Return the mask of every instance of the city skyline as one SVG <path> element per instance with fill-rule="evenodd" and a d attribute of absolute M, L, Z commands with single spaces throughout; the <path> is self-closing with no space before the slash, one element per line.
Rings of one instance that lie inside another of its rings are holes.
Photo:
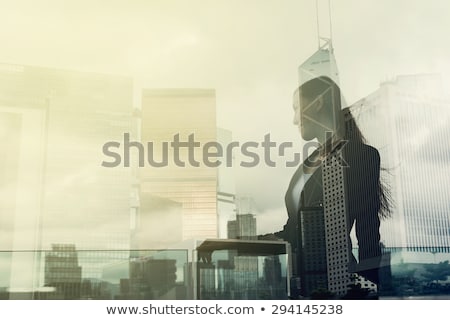
<path fill-rule="evenodd" d="M 144 3 L 137 1 L 118 1 L 105 12 L 102 3 L 94 4 L 82 1 L 70 2 L 63 8 L 49 0 L 42 0 L 37 7 L 35 1 L 20 1 L 24 7 L 31 6 L 35 10 L 21 10 L 21 5 L 9 2 L 3 5 L 0 38 L 6 45 L 0 56 L 0 61 L 20 65 L 34 65 L 131 76 L 139 88 L 215 88 L 217 95 L 217 126 L 232 130 L 234 139 L 244 141 L 257 141 L 271 128 L 277 141 L 293 141 L 300 151 L 302 143 L 292 122 L 291 95 L 295 88 L 298 65 L 316 49 L 317 36 L 314 0 L 304 1 L 286 0 L 281 6 L 272 2 L 231 4 L 218 0 L 213 4 L 199 0 L 185 4 L 179 1 Z M 445 16 L 447 1 L 438 1 L 435 7 L 419 1 L 393 3 L 389 1 L 370 1 L 363 4 L 357 1 L 346 0 L 339 4 L 332 4 L 332 16 L 335 54 L 339 63 L 342 91 L 349 105 L 365 96 L 382 82 L 399 74 L 442 73 L 444 88 L 449 88 L 450 64 L 447 59 L 450 48 L 436 39 L 443 39 L 448 21 Z M 259 185 L 270 184 L 283 192 L 293 169 L 266 170 L 261 167 L 250 170 L 237 170 L 238 193 L 247 194 Z M 269 232 L 274 225 L 281 227 L 285 216 L 283 212 L 283 197 L 262 191 L 255 196 L 255 201 L 260 204 L 260 233 Z M 135 105 L 139 106 L 140 92 L 134 91 Z M 81 18 L 83 22 L 82 28 L 74 27 Z M 360 24 L 360 16 L 365 16 L 364 24 Z M 8 30 L 14 30 L 14 37 L 9 35 Z M 383 24 L 379 24 L 379 17 L 383 17 Z M 229 21 L 235 21 L 229 29 Z"/>
<path fill-rule="evenodd" d="M 305 250 L 311 261 L 299 261 L 318 274 L 309 284 L 290 283 L 287 277 L 296 266 L 289 265 L 288 250 L 281 254 L 270 250 L 273 238 L 256 246 L 257 238 L 281 230 L 288 219 L 284 195 L 300 195 L 299 185 L 290 190 L 289 182 L 297 167 L 279 161 L 310 153 L 319 143 L 302 138 L 303 122 L 297 116 L 302 104 L 299 86 L 326 73 L 340 88 L 342 107 L 350 106 L 364 137 L 381 155 L 381 180 L 392 200 L 391 218 L 381 219 L 382 272 L 390 285 L 382 284 L 380 294 L 391 295 L 446 290 L 450 274 L 438 280 L 429 275 L 440 269 L 444 275 L 450 258 L 449 139 L 450 46 L 441 41 L 450 25 L 446 16 L 450 5 L 442 0 L 434 7 L 419 1 L 401 2 L 344 0 L 343 4 L 331 4 L 329 20 L 316 17 L 315 1 L 237 2 L 194 0 L 190 5 L 177 0 L 166 2 L 119 1 L 106 8 L 103 4 L 69 1 L 66 8 L 45 0 L 32 7 L 31 1 L 23 0 L 21 4 L 3 3 L 0 22 L 0 42 L 5 44 L 0 60 L 0 102 L 0 224 L 0 295 L 23 291 L 38 293 L 50 278 L 44 267 L 59 264 L 58 254 L 68 249 L 75 281 L 86 281 L 111 297 L 187 296 L 183 285 L 199 293 L 250 298 L 242 288 L 260 285 L 272 278 L 274 292 L 289 291 L 290 286 L 313 286 L 326 280 L 328 290 L 343 296 L 348 285 L 374 287 L 363 279 L 348 279 L 351 251 L 356 258 L 364 240 L 354 230 L 350 235 L 352 247 L 342 245 L 347 231 L 345 193 L 339 193 L 340 205 L 324 203 L 296 216 L 315 228 L 300 230 L 302 239 L 289 243 L 295 248 L 311 241 L 313 245 Z M 235 143 L 248 146 L 225 156 L 226 165 L 216 166 L 205 160 L 206 144 L 231 145 Z M 335 188 L 346 186 L 341 168 L 322 172 L 331 179 L 321 187 L 325 196 L 335 199 Z M 148 290 L 157 282 L 147 271 L 152 268 L 175 268 L 176 281 L 167 273 L 170 285 Z M 110 142 L 129 146 L 118 165 L 103 165 L 114 157 Z M 186 261 L 160 252 L 179 249 L 188 252 Z M 236 271 L 240 280 L 235 294 L 226 283 Z M 147 166 L 165 157 L 164 146 L 169 146 L 166 154 L 175 164 Z M 250 150 L 262 160 L 247 167 Z M 246 256 L 250 247 L 261 251 L 258 258 Z M 200 265 L 204 268 L 204 279 L 194 279 Z M 114 274 L 110 283 L 103 278 L 106 268 Z M 272 270 L 279 271 L 287 278 L 266 276 Z M 68 297 L 82 297 L 77 288 Z M 279 146 L 290 142 L 291 146 L 280 152 Z M 186 141 L 203 146 L 192 149 Z M 203 281 L 208 288 L 194 287 Z M 276 165 L 269 165 L 267 159 L 275 160 Z M 140 288 L 140 280 L 149 288 Z M 243 249 L 243 256 L 234 256 Z"/>
<path fill-rule="evenodd" d="M 401 89 L 400 91 L 396 90 L 401 93 L 395 96 L 397 100 L 395 104 L 397 105 L 401 104 L 402 99 L 407 98 L 406 102 L 411 101 L 416 104 L 413 107 L 420 111 L 421 110 L 425 110 L 424 107 L 428 102 L 429 100 L 433 107 L 444 110 L 448 103 L 446 100 L 438 99 L 433 98 L 433 93 L 439 92 L 439 77 L 432 76 L 428 75 L 419 75 L 415 77 L 410 76 L 408 77 L 398 77 L 398 85 Z M 155 234 L 154 240 L 151 240 L 148 235 L 153 236 L 147 233 L 155 223 L 160 224 L 163 219 L 156 217 L 148 222 L 143 222 L 145 220 L 142 220 L 142 225 L 140 225 L 140 230 L 136 229 L 133 229 L 133 225 L 130 225 L 130 227 L 125 233 L 130 235 L 126 237 L 132 236 L 131 240 L 127 240 L 123 242 L 115 240 L 110 244 L 113 245 L 116 243 L 121 247 L 125 248 L 126 247 L 133 249 L 140 249 L 144 250 L 146 249 L 167 248 L 167 246 L 172 245 L 183 240 L 181 236 L 182 233 L 180 228 L 180 236 L 176 237 L 176 229 L 171 228 L 173 240 L 172 242 L 163 242 L 160 244 L 154 241 L 163 239 L 164 234 L 158 233 Z M 363 124 L 362 129 L 367 131 L 368 134 L 367 137 L 370 142 L 374 137 L 377 138 L 377 136 L 371 136 L 374 132 L 369 130 L 371 126 L 367 126 L 375 119 L 378 119 L 374 113 L 371 109 L 365 110 L 366 106 L 370 106 L 372 107 L 377 106 L 370 101 L 378 101 L 381 99 L 377 98 L 378 91 L 375 91 L 375 93 L 364 99 L 358 104 L 355 104 L 353 107 L 359 112 L 355 112 L 358 116 L 358 120 Z M 142 196 L 142 189 L 141 194 L 140 204 L 142 210 L 151 210 L 147 212 L 152 212 L 156 209 L 153 208 L 158 208 L 158 211 L 154 211 L 161 213 L 161 208 L 169 208 L 169 211 L 164 211 L 166 215 L 170 211 L 176 215 L 172 217 L 178 216 L 179 221 L 179 227 L 183 229 L 183 224 L 180 218 L 181 218 L 180 203 L 175 202 L 169 203 L 170 201 L 166 203 L 162 202 L 155 195 L 151 200 L 150 198 L 146 200 L 146 198 Z M 254 219 L 254 223 L 249 224 L 250 237 L 256 237 L 257 234 L 256 229 L 256 224 L 258 216 L 252 217 L 254 216 L 249 214 L 252 213 L 252 208 L 256 204 L 251 198 L 241 197 L 242 198 L 233 196 L 232 198 L 235 203 L 236 207 L 236 212 L 238 213 L 238 217 L 244 217 L 248 214 L 252 222 Z M 118 258 L 115 256 L 111 256 L 111 258 L 107 258 L 108 257 L 103 258 L 94 263 L 90 263 L 90 270 L 88 265 L 85 271 L 86 274 L 99 274 L 99 266 L 103 265 L 109 261 L 114 261 Z M 390 138 L 386 139 L 381 136 L 378 136 L 378 140 L 376 139 L 372 140 L 378 145 L 394 143 L 394 139 Z M 128 208 L 126 221 L 133 218 L 134 214 L 132 209 L 135 207 L 139 210 L 139 206 L 134 206 L 132 201 L 128 203 L 127 208 Z M 16 260 L 13 256 L 12 261 L 16 265 L 22 263 L 22 264 L 26 261 L 33 262 L 33 258 L 35 262 L 37 258 L 29 257 L 25 260 L 22 258 L 17 258 Z M 435 244 L 436 242 L 425 243 L 421 242 L 411 245 L 417 247 L 420 251 L 420 247 L 431 247 L 436 246 Z M 15 119 L 10 117 L 15 114 L 13 112 L 11 115 L 11 110 L 20 110 L 20 108 L 11 108 L 7 109 L 3 109 L 9 111 L 9 113 L 5 113 L 5 120 L 13 120 Z M 413 84 L 413 88 L 420 87 L 425 87 L 424 91 L 420 91 L 414 90 L 419 93 L 416 95 L 411 95 L 409 90 L 411 90 L 411 85 L 409 84 Z M 17 121 L 9 121 L 8 123 L 12 131 L 14 128 L 18 129 Z M 385 245 L 393 249 L 404 247 L 403 245 L 397 246 L 385 241 Z M 387 159 L 386 165 L 390 166 L 392 161 L 388 155 L 386 158 L 386 153 L 382 151 L 383 158 Z M 47 239 L 45 224 L 41 228 L 42 236 L 41 234 L 42 239 Z M 438 242 L 435 250 L 437 254 L 439 250 L 437 247 L 445 246 L 446 243 L 444 238 L 438 238 L 444 241 L 440 246 Z M 79 245 L 81 249 L 89 247 L 83 247 L 83 244 L 88 240 L 84 238 L 82 242 L 77 241 L 77 246 Z M 391 157 L 395 158 L 393 163 L 400 161 L 395 157 L 398 157 L 395 152 L 391 152 Z M 126 175 L 130 177 L 128 181 L 132 181 L 133 173 L 131 169 Z M 428 146 L 432 149 L 429 150 L 436 150 L 440 152 L 439 147 L 434 147 L 434 143 Z M 413 123 L 410 121 L 397 121 L 396 123 L 402 125 L 400 124 Z M 413 194 L 405 193 L 403 191 L 403 197 L 407 198 Z M 215 220 L 214 224 L 218 223 L 216 219 L 217 219 L 218 213 L 214 213 L 215 217 L 212 221 Z M 59 158 L 53 158 L 49 155 L 47 160 L 54 161 Z M 216 133 L 217 128 L 213 125 L 211 132 Z M 214 231 L 216 235 L 211 238 L 218 238 L 218 229 Z M 131 184 L 126 188 L 132 192 L 133 188 Z M 238 263 L 247 263 L 248 261 L 244 259 L 239 259 L 243 261 Z M 387 83 L 388 86 L 392 84 L 397 85 L 397 82 L 393 82 L 391 83 Z M 38 251 L 46 247 L 35 247 Z M 382 224 L 389 225 L 390 221 L 388 220 Z M 392 104 L 392 102 L 385 104 L 384 108 Z M 422 234 L 416 232 L 415 235 L 418 236 L 422 236 Z M 49 135 L 49 140 L 56 136 Z M 58 239 L 54 237 L 52 238 L 54 239 L 53 244 Z M 120 130 L 114 134 L 120 135 Z M 14 279 L 14 275 L 11 273 L 11 279 Z M 180 129 L 178 125 L 176 125 L 176 130 Z M 167 131 L 163 126 L 160 131 L 163 130 Z M 107 170 L 116 170 L 116 168 L 111 168 Z M 44 218 L 47 212 L 43 211 Z M 109 241 L 108 238 L 103 238 L 103 240 Z M 177 90 L 171 92 L 180 92 L 178 88 Z M 154 243 L 154 247 L 145 247 L 151 245 L 152 246 Z M 134 219 L 139 220 L 138 215 Z M 150 127 L 154 129 L 160 130 L 155 127 Z M 248 231 L 242 230 L 243 234 Z M 11 247 L 13 251 L 17 246 L 15 247 Z M 415 261 L 410 259 L 404 261 Z M 44 257 L 37 257 L 38 260 Z M 14 151 L 10 153 L 14 156 Z M 7 202 L 3 201 L 3 204 L 7 204 Z M 404 232 L 409 232 L 407 228 Z M 383 233 L 385 236 L 390 234 Z M 173 224 L 167 227 L 173 227 Z M 187 91 L 185 91 L 183 95 L 184 96 Z M 145 179 L 141 181 L 145 183 Z M 230 221 L 228 225 L 230 229 Z M 71 241 L 65 241 L 65 243 L 70 242 Z M 403 255 L 403 257 L 407 257 L 407 255 Z M 365 114 L 367 117 L 363 118 Z M 25 249 L 30 250 L 28 247 Z M 405 81 L 404 85 L 402 81 Z M 429 88 L 427 92 L 426 88 Z M 399 112 L 398 115 L 402 115 Z M 231 187 L 233 184 L 231 181 Z M 118 249 L 115 246 L 114 249 Z M 101 265 L 95 265 L 99 263 Z M 446 151 L 442 149 L 443 152 Z M 434 158 L 429 158 L 432 160 Z M 217 196 L 215 194 L 214 198 Z M 200 236 L 201 238 L 205 236 Z M 366 122 L 363 120 L 366 119 Z M 154 138 L 154 135 L 151 136 Z M 137 227 L 139 224 L 136 224 Z M 140 235 L 137 232 L 139 231 Z M 427 199 L 426 197 L 423 199 Z M 23 284 L 23 278 L 22 281 Z"/>

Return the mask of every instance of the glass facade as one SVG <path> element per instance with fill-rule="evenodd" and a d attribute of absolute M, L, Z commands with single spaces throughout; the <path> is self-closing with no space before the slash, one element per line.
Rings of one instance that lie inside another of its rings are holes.
<path fill-rule="evenodd" d="M 391 189 L 394 208 L 392 217 L 383 222 L 382 240 L 385 247 L 402 247 L 412 251 L 433 252 L 448 252 L 450 245 L 450 231 L 449 202 L 450 187 L 445 177 L 450 173 L 447 163 L 448 157 L 447 141 L 450 137 L 447 125 L 450 118 L 449 108 L 450 102 L 443 98 L 442 83 L 439 75 L 412 75 L 398 77 L 394 80 L 382 83 L 380 88 L 370 95 L 354 104 L 355 115 L 368 141 L 380 150 L 382 162 L 384 179 Z M 434 115 L 439 115 L 439 122 L 435 121 Z M 381 126 L 386 130 L 377 130 Z"/>
<path fill-rule="evenodd" d="M 141 140 L 148 149 L 155 162 L 160 162 L 165 158 L 170 160 L 165 166 L 161 167 L 147 165 L 140 167 L 140 184 L 141 198 L 155 196 L 179 203 L 181 207 L 180 217 L 182 222 L 180 228 L 168 230 L 166 242 L 175 243 L 180 239 L 216 238 L 218 234 L 217 201 L 217 168 L 206 166 L 203 162 L 202 148 L 194 148 L 193 160 L 199 162 L 198 166 L 192 165 L 188 158 L 188 149 L 184 147 L 179 150 L 178 158 L 179 162 L 175 163 L 173 144 L 177 134 L 181 143 L 187 143 L 190 135 L 200 145 L 216 140 L 217 129 L 216 122 L 216 104 L 215 91 L 207 89 L 144 89 L 142 95 Z M 160 215 L 158 219 L 166 222 L 169 226 L 173 224 L 167 215 Z"/>

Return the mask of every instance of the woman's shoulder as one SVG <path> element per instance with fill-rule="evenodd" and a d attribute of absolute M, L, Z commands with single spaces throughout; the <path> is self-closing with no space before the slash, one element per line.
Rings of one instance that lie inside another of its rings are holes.
<path fill-rule="evenodd" d="M 346 151 L 346 156 L 351 159 L 360 159 L 369 160 L 372 162 L 379 162 L 380 160 L 380 155 L 378 150 L 374 147 L 370 145 L 358 142 L 355 142 L 349 141 L 345 147 Z"/>

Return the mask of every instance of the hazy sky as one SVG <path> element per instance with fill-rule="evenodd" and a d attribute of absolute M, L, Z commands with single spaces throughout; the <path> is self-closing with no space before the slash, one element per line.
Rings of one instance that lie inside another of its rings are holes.
<path fill-rule="evenodd" d="M 217 89 L 217 125 L 231 130 L 236 139 L 261 141 L 264 135 L 270 132 L 273 138 L 282 141 L 299 140 L 298 130 L 292 125 L 292 94 L 297 85 L 297 67 L 317 49 L 315 0 L 192 0 L 188 1 L 160 0 L 79 0 L 51 1 L 47 0 L 11 1 L 0 0 L 0 62 L 130 75 L 136 80 L 137 87 L 192 87 L 213 88 Z M 403 74 L 439 72 L 443 75 L 447 88 L 450 68 L 450 46 L 447 42 L 450 25 L 450 1 L 396 0 L 372 0 L 368 1 L 348 0 L 332 1 L 333 37 L 336 57 L 341 76 L 341 86 L 347 101 L 351 103 L 377 89 L 381 81 Z M 259 167 L 241 172 L 238 189 L 254 195 L 258 207 L 265 212 L 278 212 L 280 226 L 286 216 L 283 207 L 284 194 L 292 169 Z"/>

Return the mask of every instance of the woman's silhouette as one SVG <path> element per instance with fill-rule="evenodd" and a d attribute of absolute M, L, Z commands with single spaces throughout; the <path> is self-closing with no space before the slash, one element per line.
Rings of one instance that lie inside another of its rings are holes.
<path fill-rule="evenodd" d="M 327 159 L 338 154 L 342 161 L 345 186 L 347 231 L 347 239 L 342 239 L 348 243 L 350 264 L 348 268 L 349 272 L 355 272 L 373 282 L 378 283 L 378 272 L 381 256 L 380 237 L 379 230 L 381 218 L 389 214 L 389 205 L 386 196 L 386 192 L 380 182 L 380 157 L 378 152 L 374 147 L 367 145 L 351 113 L 348 108 L 341 110 L 341 97 L 339 88 L 334 81 L 327 77 L 318 77 L 307 82 L 298 89 L 294 96 L 294 124 L 298 126 L 302 136 L 305 141 L 316 139 L 320 145 L 304 162 L 297 170 L 291 180 L 285 198 L 286 206 L 289 218 L 282 231 L 275 233 L 275 236 L 290 242 L 294 257 L 294 276 L 300 277 L 303 287 L 308 281 L 305 271 L 304 246 L 301 229 L 310 227 L 300 213 L 309 210 L 315 214 L 323 213 L 324 191 L 322 176 Z M 358 244 L 358 263 L 351 253 L 350 230 L 355 227 Z M 327 261 L 317 268 L 317 273 L 326 272 Z"/>

